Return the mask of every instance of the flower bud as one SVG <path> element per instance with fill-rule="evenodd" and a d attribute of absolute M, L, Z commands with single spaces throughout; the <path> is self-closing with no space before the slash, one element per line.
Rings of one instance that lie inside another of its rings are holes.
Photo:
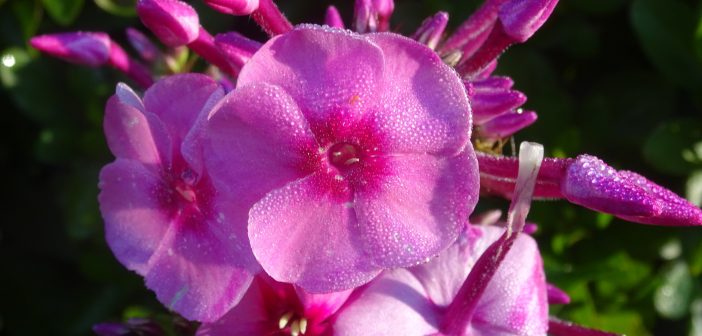
<path fill-rule="evenodd" d="M 104 65 L 109 61 L 111 41 L 107 34 L 100 32 L 70 32 L 68 33 L 50 34 L 33 37 L 30 41 L 31 46 L 40 51 L 73 63 L 95 67 Z"/>
<path fill-rule="evenodd" d="M 194 9 L 186 3 L 175 0 L 140 0 L 137 4 L 137 12 L 144 25 L 148 27 L 163 43 L 170 47 L 175 47 L 182 46 L 194 41 L 198 37 L 200 28 L 198 15 Z"/>
<path fill-rule="evenodd" d="M 259 7 L 259 0 L 204 0 L 205 3 L 216 10 L 226 14 L 237 15 L 249 15 Z"/>

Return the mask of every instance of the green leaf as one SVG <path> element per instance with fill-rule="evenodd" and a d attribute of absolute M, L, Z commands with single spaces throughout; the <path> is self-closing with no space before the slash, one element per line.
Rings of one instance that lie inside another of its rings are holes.
<path fill-rule="evenodd" d="M 687 313 L 693 288 L 693 281 L 688 267 L 686 263 L 682 261 L 677 261 L 668 266 L 664 271 L 663 282 L 654 295 L 654 302 L 656 309 L 661 316 L 671 319 L 678 319 L 682 317 Z"/>
<path fill-rule="evenodd" d="M 80 13 L 84 3 L 84 0 L 42 0 L 45 9 L 53 20 L 60 25 L 67 26 L 73 23 L 73 22 Z"/>
<path fill-rule="evenodd" d="M 22 31 L 23 36 L 23 40 L 27 40 L 36 34 L 40 24 L 43 11 L 41 6 L 38 1 L 32 1 L 29 0 L 25 1 L 15 1 L 11 3 L 11 8 L 15 19 L 18 21 Z"/>
<path fill-rule="evenodd" d="M 631 7 L 631 18 L 634 29 L 642 46 L 648 57 L 670 80 L 682 87 L 696 91 L 702 90 L 702 67 L 695 56 L 692 43 L 695 32 L 697 20 L 692 9 L 682 2 L 675 0 L 662 1 L 654 0 L 636 0 Z"/>
<path fill-rule="evenodd" d="M 133 17 L 136 16 L 136 0 L 95 0 L 95 4 L 102 9 L 107 12 L 114 15 L 129 17 Z"/>
<path fill-rule="evenodd" d="M 644 145 L 643 152 L 645 159 L 657 169 L 665 173 L 679 175 L 687 175 L 691 171 L 697 169 L 702 168 L 702 136 L 702 123 L 698 119 L 680 119 L 668 122 L 661 125 L 649 136 Z"/>

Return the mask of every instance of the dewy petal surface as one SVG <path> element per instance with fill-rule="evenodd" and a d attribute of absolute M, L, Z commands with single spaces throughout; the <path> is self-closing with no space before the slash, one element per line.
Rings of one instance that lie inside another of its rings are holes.
<path fill-rule="evenodd" d="M 255 205 L 250 211 L 249 226 L 249 238 L 255 255 L 267 273 L 277 281 L 295 283 L 309 292 L 323 293 L 348 289 L 366 283 L 380 271 L 369 265 L 369 257 L 361 247 L 358 223 L 354 211 L 347 203 L 351 201 L 349 192 L 344 192 L 343 186 L 334 186 L 330 189 L 342 190 L 336 193 L 328 191 L 329 184 L 346 184 L 324 174 L 320 173 L 294 182 L 270 193 Z"/>
<path fill-rule="evenodd" d="M 147 263 L 154 253 L 168 228 L 169 218 L 161 209 L 161 201 L 159 193 L 154 191 L 161 190 L 163 182 L 157 173 L 140 162 L 127 159 L 119 159 L 104 167 L 100 173 L 100 192 L 99 197 L 100 209 L 104 219 L 106 239 L 114 254 L 120 262 L 128 268 L 142 275 L 148 271 Z"/>
<path fill-rule="evenodd" d="M 302 113 L 293 99 L 279 87 L 267 84 L 253 84 L 236 89 L 225 97 L 220 105 L 214 109 L 207 128 L 208 148 L 206 157 L 208 170 L 214 179 L 218 189 L 225 193 L 237 195 L 237 202 L 241 204 L 246 220 L 248 209 L 270 191 L 284 186 L 288 183 L 310 174 L 312 167 L 308 167 L 308 161 L 317 153 L 318 149 L 311 131 Z"/>
<path fill-rule="evenodd" d="M 220 86 L 208 76 L 193 73 L 167 77 L 159 81 L 145 92 L 143 101 L 146 111 L 156 114 L 167 128 L 174 144 L 181 144 L 195 124 L 197 118 L 214 93 L 221 90 Z M 173 148 L 178 152 L 181 148 Z"/>
<path fill-rule="evenodd" d="M 237 237 L 236 226 L 218 219 L 204 219 L 192 224 L 186 220 L 171 224 L 150 264 L 150 269 L 146 276 L 146 285 L 155 291 L 159 300 L 171 309 L 177 311 L 187 319 L 208 322 L 215 321 L 227 312 L 241 298 L 252 279 L 250 270 L 255 269 L 255 261 L 251 258 L 241 258 L 242 254 L 251 254 L 246 250 L 250 247 L 240 245 L 244 237 Z M 228 216 L 223 211 L 220 218 Z"/>
<path fill-rule="evenodd" d="M 313 129 L 320 126 L 331 112 L 341 113 L 347 121 L 357 120 L 376 102 L 382 83 L 381 79 L 384 71 L 383 55 L 380 49 L 361 36 L 343 30 L 309 25 L 303 25 L 286 34 L 275 37 L 266 43 L 251 59 L 242 70 L 237 83 L 237 88 L 253 83 L 266 83 L 280 86 L 296 101 Z"/>
<path fill-rule="evenodd" d="M 339 313 L 334 326 L 334 331 L 341 335 L 436 335 L 446 307 L 453 299 L 477 260 L 503 233 L 504 228 L 469 226 L 457 243 L 429 262 L 412 268 L 386 271 L 349 300 Z M 530 237 L 523 235 L 517 238 L 512 249 L 506 256 L 478 303 L 476 311 L 464 335 L 490 336 L 545 335 L 548 321 L 548 308 L 542 262 L 535 241 Z"/>
<path fill-rule="evenodd" d="M 454 71 L 440 59 L 436 53 L 424 45 L 405 37 L 390 33 L 367 34 L 368 39 L 379 46 L 384 53 L 385 69 L 383 80 L 383 94 L 374 115 L 381 133 L 386 134 L 390 142 L 388 150 L 392 152 L 432 153 L 437 154 L 454 154 L 461 151 L 470 137 L 471 127 L 471 108 L 463 85 Z"/>
<path fill-rule="evenodd" d="M 465 152 L 450 158 L 439 158 L 429 155 L 400 155 L 386 158 L 390 171 L 379 189 L 359 190 L 356 194 L 354 204 L 360 228 L 363 233 L 364 249 L 378 266 L 385 268 L 401 267 L 422 262 L 429 256 L 436 255 L 455 240 L 478 200 L 478 191 L 475 187 L 478 183 L 477 163 L 471 147 L 467 147 Z"/>
<path fill-rule="evenodd" d="M 546 282 L 541 258 L 535 241 L 527 235 L 521 235 L 516 239 L 512 248 L 507 254 L 479 301 L 471 326 L 473 330 L 471 335 L 486 336 L 531 335 L 544 335 L 547 329 L 548 317 L 548 306 L 546 292 Z M 491 241 L 497 240 L 504 229 L 496 227 L 483 227 L 483 231 L 485 235 L 484 239 Z"/>
<path fill-rule="evenodd" d="M 102 170 L 100 204 L 106 227 L 107 240 L 120 262 L 144 276 L 148 287 L 154 291 L 161 302 L 190 320 L 211 321 L 218 319 L 237 303 L 250 283 L 253 273 L 261 271 L 248 243 L 246 228 L 246 210 L 242 211 L 239 205 L 231 200 L 237 195 L 216 192 L 209 175 L 202 165 L 202 141 L 203 121 L 209 110 L 222 96 L 223 92 L 213 80 L 203 75 L 186 74 L 168 77 L 155 84 L 147 91 L 144 103 L 127 87 L 120 86 L 108 105 L 105 121 L 106 135 L 117 160 Z"/>
<path fill-rule="evenodd" d="M 603 212 L 612 213 L 617 215 L 650 217 L 658 215 L 662 210 L 660 205 L 652 195 L 644 189 L 623 179 L 617 171 L 596 157 L 587 155 L 579 155 L 567 169 L 563 184 L 561 186 L 564 195 L 570 202 Z"/>

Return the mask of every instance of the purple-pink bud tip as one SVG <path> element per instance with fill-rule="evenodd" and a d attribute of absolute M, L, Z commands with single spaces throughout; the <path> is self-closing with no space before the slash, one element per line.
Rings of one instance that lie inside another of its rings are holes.
<path fill-rule="evenodd" d="M 546 288 L 547 290 L 547 295 L 549 304 L 567 304 L 571 302 L 571 298 L 569 297 L 567 293 L 562 290 L 554 285 L 549 283 Z"/>
<path fill-rule="evenodd" d="M 144 25 L 148 27 L 163 43 L 170 47 L 176 47 L 186 45 L 192 42 L 198 38 L 200 26 L 198 16 L 195 10 L 189 5 L 183 2 L 175 0 L 139 0 L 137 4 L 137 11 L 140 18 Z"/>
<path fill-rule="evenodd" d="M 248 15 L 258 9 L 259 5 L 259 0 L 204 0 L 205 3 L 214 9 L 223 13 L 234 15 Z"/>
<path fill-rule="evenodd" d="M 340 14 L 338 10 L 335 6 L 329 6 L 327 9 L 325 17 L 325 24 L 331 27 L 342 28 L 342 30 L 345 26 Z"/>
<path fill-rule="evenodd" d="M 439 12 L 432 16 L 426 19 L 418 29 L 413 36 L 414 39 L 421 43 L 426 44 L 430 49 L 435 49 L 439 42 L 447 25 L 449 17 L 448 13 L 444 12 Z"/>
<path fill-rule="evenodd" d="M 510 0 L 499 8 L 499 18 L 502 24 L 505 33 L 515 40 L 515 42 L 524 42 L 529 38 L 543 25 L 550 15 L 559 0 Z"/>
<path fill-rule="evenodd" d="M 82 65 L 95 67 L 104 65 L 109 61 L 111 41 L 107 34 L 100 32 L 71 32 L 69 33 L 50 34 L 33 37 L 30 41 L 32 47 L 43 52 L 70 62 Z"/>
<path fill-rule="evenodd" d="M 157 58 L 159 54 L 159 50 L 144 34 L 139 31 L 131 27 L 126 29 L 127 38 L 130 44 L 139 54 L 141 58 L 149 62 L 153 62 Z"/>
<path fill-rule="evenodd" d="M 562 192 L 565 198 L 574 203 L 596 210 L 610 213 L 627 220 L 646 224 L 687 226 L 702 225 L 702 210 L 670 191 L 635 173 L 626 171 L 617 171 L 597 158 L 589 155 L 580 155 L 568 168 L 565 177 L 561 185 Z"/>
<path fill-rule="evenodd" d="M 537 120 L 537 114 L 532 111 L 520 111 L 522 109 L 500 115 L 490 120 L 483 124 L 478 126 L 477 131 L 482 138 L 495 140 L 499 139 L 506 138 L 531 125 Z"/>
<path fill-rule="evenodd" d="M 218 34 L 215 38 L 215 45 L 226 58 L 230 65 L 231 65 L 239 71 L 243 66 L 261 46 L 261 43 L 247 38 L 240 34 L 235 32 L 228 32 L 230 33 Z"/>
<path fill-rule="evenodd" d="M 516 91 L 499 87 L 484 85 L 480 82 L 472 83 L 474 91 L 470 98 L 472 103 L 474 123 L 477 125 L 481 125 L 498 116 L 514 110 L 526 102 L 527 98 L 523 93 Z"/>

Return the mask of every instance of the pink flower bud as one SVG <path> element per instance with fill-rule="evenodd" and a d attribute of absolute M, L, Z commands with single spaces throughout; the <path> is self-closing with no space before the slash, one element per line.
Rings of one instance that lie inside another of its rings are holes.
<path fill-rule="evenodd" d="M 327 9 L 325 17 L 325 24 L 332 27 L 341 28 L 343 29 L 345 26 L 341 17 L 341 16 L 336 7 L 330 5 Z"/>
<path fill-rule="evenodd" d="M 537 118 L 537 114 L 532 111 L 525 112 L 517 111 L 503 114 L 494 118 L 479 126 L 478 131 L 480 137 L 494 140 L 508 137 L 529 126 L 535 122 Z"/>
<path fill-rule="evenodd" d="M 100 32 L 70 32 L 68 33 L 50 34 L 33 37 L 30 41 L 31 46 L 38 50 L 69 62 L 94 67 L 105 65 L 109 61 L 111 40 L 107 34 Z"/>
<path fill-rule="evenodd" d="M 515 42 L 524 42 L 529 38 L 541 27 L 551 14 L 559 0 L 511 0 L 501 6 L 499 13 L 499 18 L 506 34 L 513 38 Z"/>
<path fill-rule="evenodd" d="M 234 15 L 249 15 L 259 7 L 259 0 L 204 0 L 205 3 L 211 7 L 223 13 Z"/>
<path fill-rule="evenodd" d="M 412 37 L 419 42 L 427 45 L 429 48 L 434 49 L 438 44 L 447 25 L 449 16 L 447 12 L 439 12 L 433 16 L 426 19 Z"/>
<path fill-rule="evenodd" d="M 131 46 L 138 52 L 142 59 L 149 62 L 153 62 L 157 58 L 160 53 L 159 49 L 142 33 L 135 29 L 130 27 L 126 29 L 127 38 Z"/>
<path fill-rule="evenodd" d="M 198 15 L 192 7 L 183 2 L 175 0 L 140 0 L 137 4 L 137 12 L 144 25 L 148 27 L 162 42 L 170 47 L 176 47 L 185 45 L 193 41 L 198 38 L 200 28 Z"/>

